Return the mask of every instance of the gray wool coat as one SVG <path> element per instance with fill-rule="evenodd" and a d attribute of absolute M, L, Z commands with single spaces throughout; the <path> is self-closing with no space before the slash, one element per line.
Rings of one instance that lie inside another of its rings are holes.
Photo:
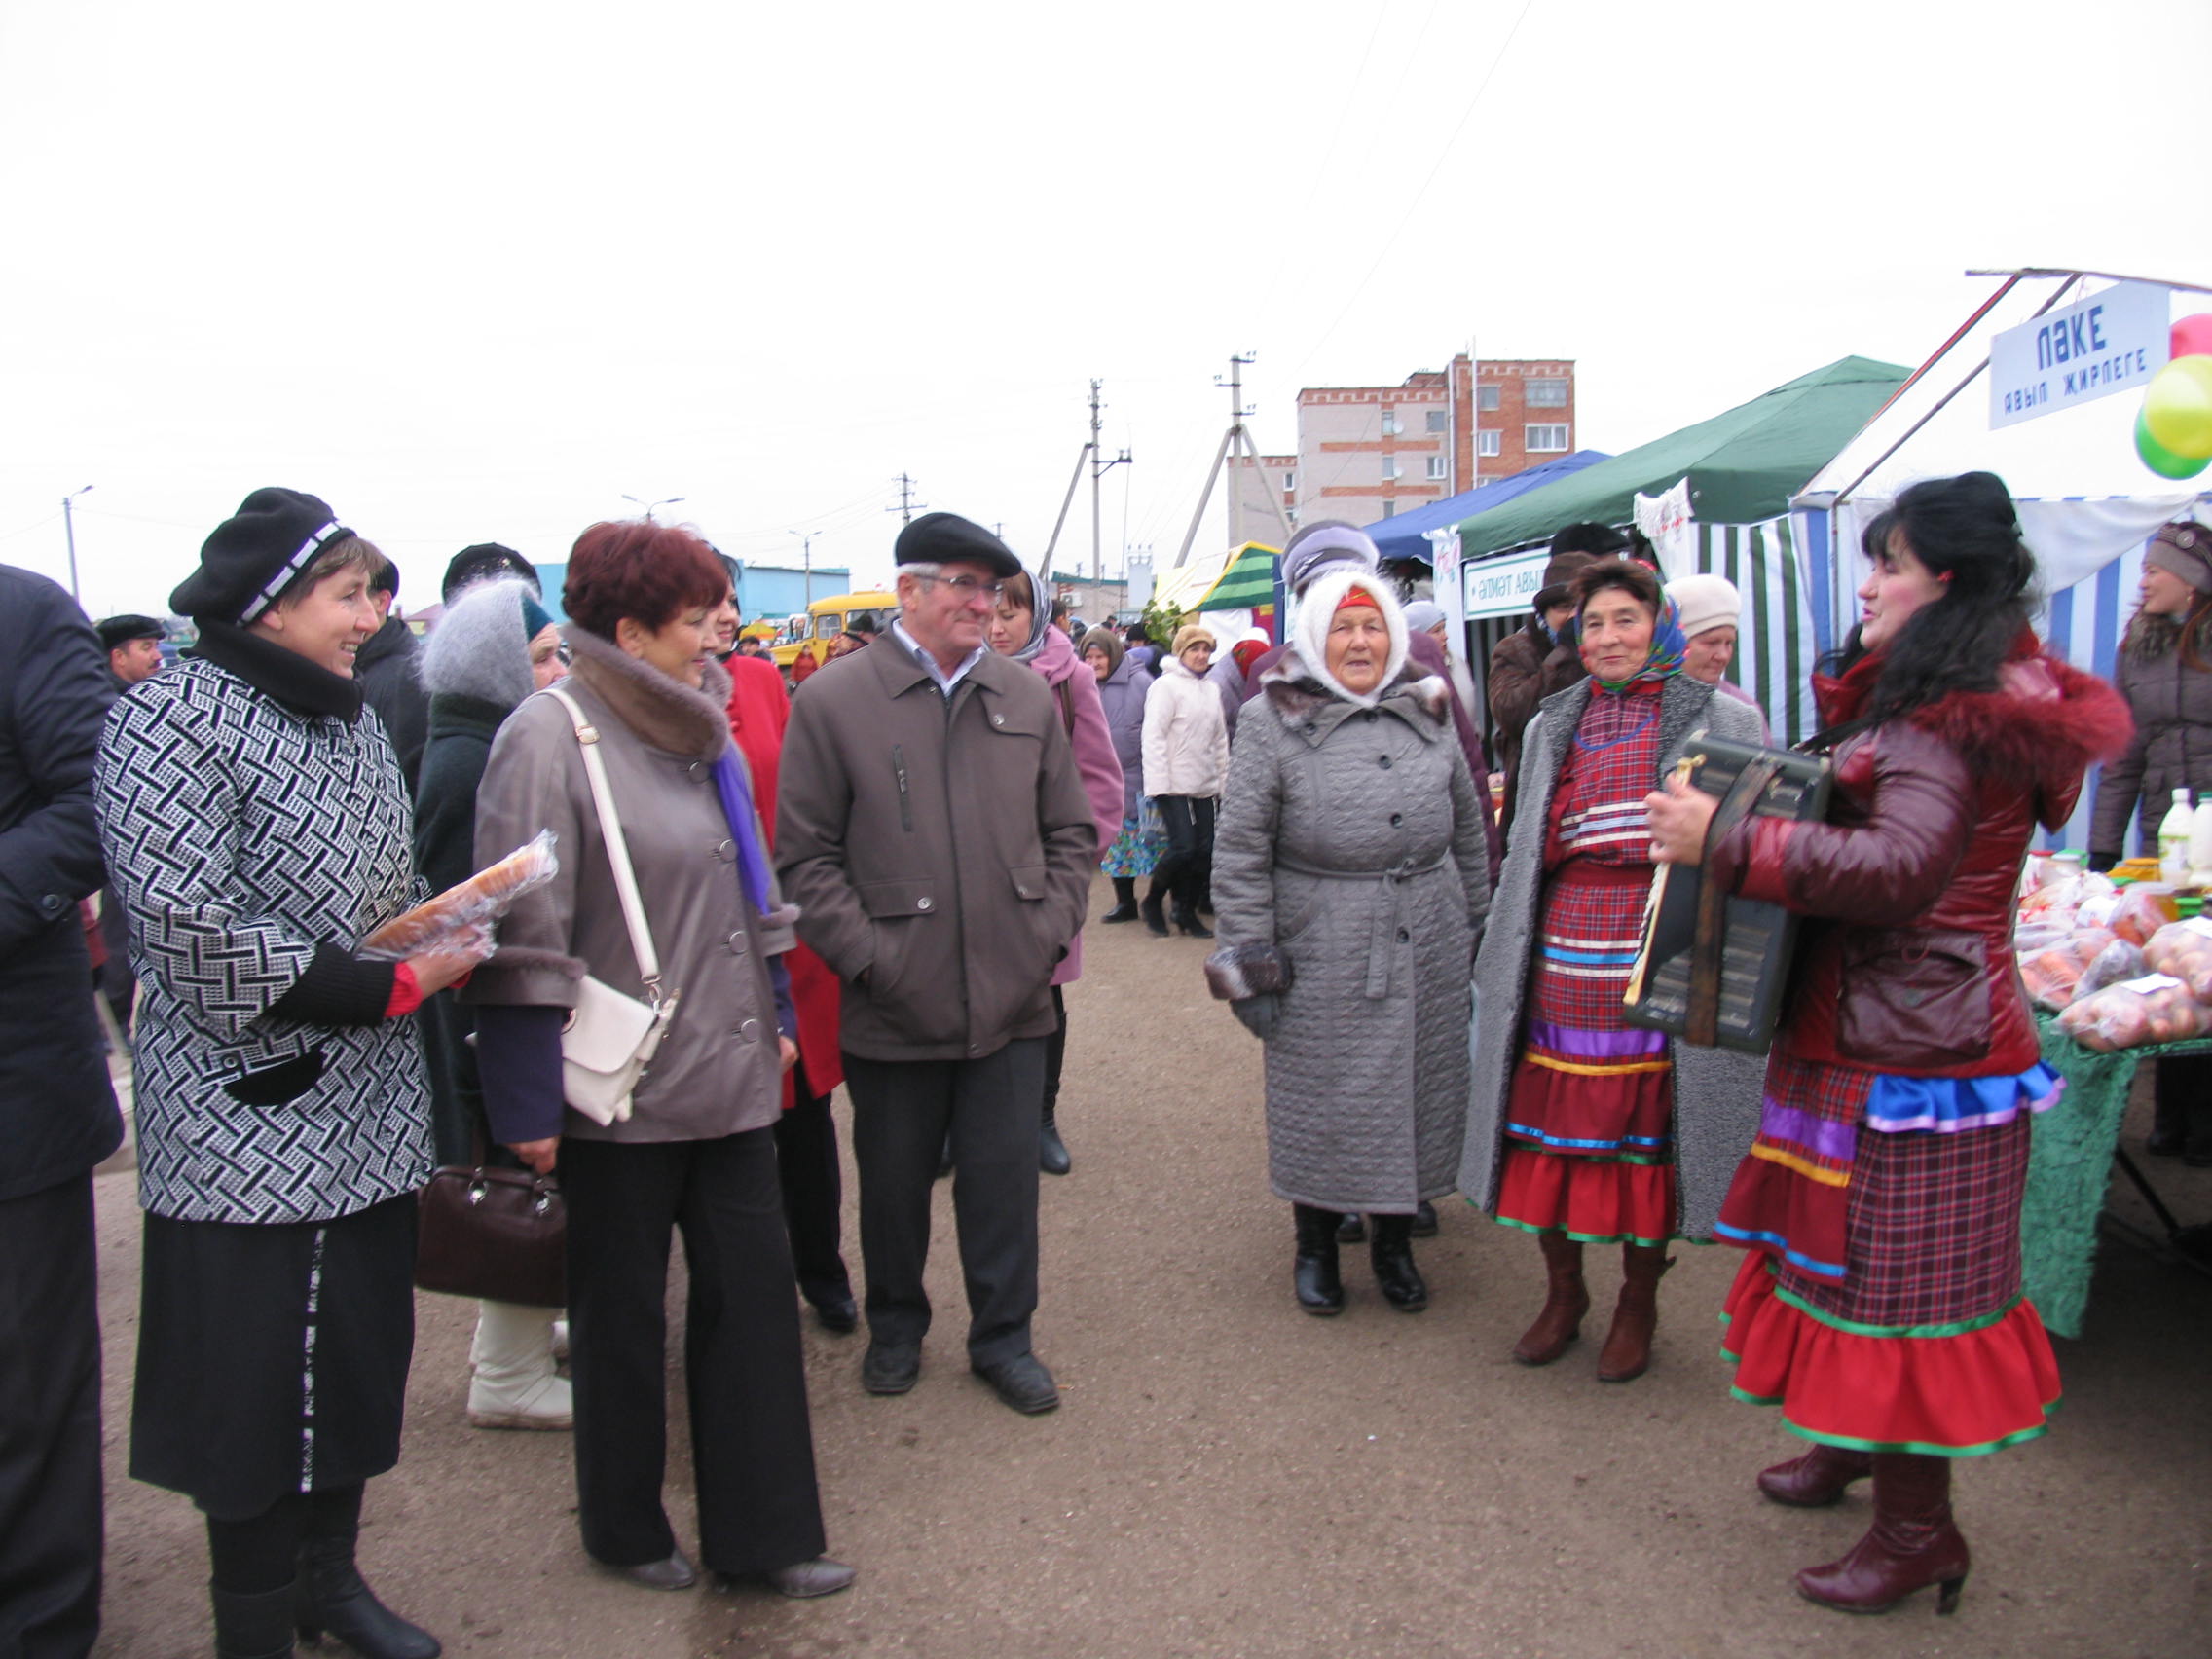
<path fill-rule="evenodd" d="M 1457 1187 L 1470 1200 L 1494 1213 L 1504 1114 L 1521 1039 L 1542 895 L 1545 829 L 1567 748 L 1593 693 L 1588 679 L 1545 700 L 1525 733 L 1516 807 L 1505 862 L 1474 978 L 1480 1011 L 1475 1038 L 1465 1151 Z M 1680 1232 L 1687 1238 L 1709 1239 L 1734 1173 L 1758 1129 L 1765 1057 L 1674 1041 L 1669 1046 L 1675 1088 L 1674 1123 Z M 1751 745 L 1764 741 L 1759 710 L 1678 673 L 1667 682 L 1662 694 L 1659 764 L 1652 779 L 1655 790 L 1697 731 Z"/>
<path fill-rule="evenodd" d="M 1402 678 L 1371 712 L 1293 683 L 1297 659 L 1287 656 L 1240 722 L 1215 839 L 1212 888 L 1221 945 L 1276 945 L 1295 973 L 1266 1045 L 1266 1103 L 1272 1189 L 1280 1198 L 1341 1212 L 1406 1213 L 1456 1187 L 1467 1102 L 1469 971 L 1490 900 L 1484 825 L 1473 780 L 1450 719 L 1448 684 L 1416 672 Z"/>

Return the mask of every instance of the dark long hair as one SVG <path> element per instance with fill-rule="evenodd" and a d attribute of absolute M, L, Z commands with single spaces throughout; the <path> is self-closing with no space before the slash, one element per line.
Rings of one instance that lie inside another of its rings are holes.
<path fill-rule="evenodd" d="M 2036 565 L 2022 539 L 2011 499 L 2003 480 L 1990 472 L 1978 471 L 1910 485 L 1864 528 L 1862 549 L 1871 562 L 1887 555 L 1894 535 L 1935 575 L 1948 577 L 1942 597 L 1915 610 L 1884 651 L 1882 665 L 1862 715 L 1874 721 L 1890 719 L 1939 701 L 1954 692 L 1985 692 L 1997 689 L 2000 670 L 2030 624 Z M 1855 626 L 1844 648 L 1823 663 L 1824 672 L 1844 673 L 1868 654 Z"/>

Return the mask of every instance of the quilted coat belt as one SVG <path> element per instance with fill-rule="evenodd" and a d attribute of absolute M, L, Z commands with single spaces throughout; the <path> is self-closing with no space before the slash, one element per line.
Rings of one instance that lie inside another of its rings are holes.
<path fill-rule="evenodd" d="M 1371 905 L 1368 954 L 1364 995 L 1370 999 L 1382 999 L 1389 993 L 1393 944 L 1402 923 L 1402 883 L 1441 868 L 1448 861 L 1448 853 L 1419 864 L 1409 859 L 1394 866 L 1369 869 L 1323 868 L 1282 856 L 1275 859 L 1276 867 L 1316 879 L 1345 882 L 1376 882 L 1382 887 L 1382 902 Z"/>

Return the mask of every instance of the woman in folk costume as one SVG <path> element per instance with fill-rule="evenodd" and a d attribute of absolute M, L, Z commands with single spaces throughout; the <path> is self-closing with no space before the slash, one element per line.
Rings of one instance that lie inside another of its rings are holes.
<path fill-rule="evenodd" d="M 1698 733 L 1756 744 L 1763 726 L 1758 712 L 1679 672 L 1683 648 L 1675 609 L 1648 570 L 1622 558 L 1599 558 L 1574 580 L 1581 655 L 1591 677 L 1547 699 L 1525 734 L 1515 823 L 1476 980 L 1481 1005 L 1462 1192 L 1503 1223 L 1536 1233 L 1549 1279 L 1544 1308 L 1512 1351 L 1522 1364 L 1549 1365 L 1574 1342 L 1591 1300 L 1582 1273 L 1586 1243 L 1622 1245 L 1624 1282 L 1597 1373 L 1602 1382 L 1629 1382 L 1648 1368 L 1669 1241 L 1710 1237 L 1719 1201 L 1757 1124 L 1759 1063 L 1751 1056 L 1691 1047 L 1625 1022 L 1623 1002 L 1654 872 L 1643 800 Z"/>
<path fill-rule="evenodd" d="M 2055 828 L 2071 815 L 2087 763 L 2124 748 L 2131 728 L 2123 700 L 2107 685 L 2045 654 L 2028 624 L 2034 568 L 2001 479 L 1972 473 L 1911 486 L 1867 528 L 1863 617 L 1842 655 L 1840 676 L 1815 683 L 1833 747 L 1835 792 L 1825 824 L 1752 818 L 1707 848 L 1712 800 L 1671 789 L 1651 801 L 1652 831 L 1663 858 L 1705 865 L 1705 879 L 1815 919 L 1800 946 L 1784 1026 L 1772 1050 L 1760 1133 L 1726 1198 L 1718 1231 L 1749 1250 L 1728 1300 L 1726 1344 L 1739 1398 L 1782 1406 L 1785 1423 L 1813 1448 L 1758 1477 L 1769 1499 L 1797 1506 L 1833 1504 L 1858 1478 L 1873 1476 L 1873 1526 L 1843 1559 L 1797 1574 L 1802 1595 L 1844 1611 L 1878 1612 L 1932 1582 L 1951 1611 L 1970 1563 L 1948 1506 L 1951 1462 L 2042 1435 L 2060 1387 L 2046 1332 L 2021 1291 L 2020 1212 L 2029 1150 L 2029 1114 L 2057 1095 L 2010 952 L 2013 891 L 2036 824 Z"/>

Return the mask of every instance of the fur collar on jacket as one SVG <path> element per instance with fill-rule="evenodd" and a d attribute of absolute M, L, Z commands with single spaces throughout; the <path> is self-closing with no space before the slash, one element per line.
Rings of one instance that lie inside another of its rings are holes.
<path fill-rule="evenodd" d="M 1387 584 L 1366 571 L 1341 570 L 1319 576 L 1300 597 L 1288 643 L 1290 652 L 1307 664 L 1306 676 L 1331 695 L 1362 709 L 1374 709 L 1399 679 L 1407 661 L 1408 638 L 1402 608 Z M 1326 667 L 1327 641 L 1336 610 L 1356 586 L 1382 615 L 1389 639 L 1388 653 L 1376 691 L 1357 695 L 1338 682 Z"/>
<path fill-rule="evenodd" d="M 730 690 L 729 673 L 710 657 L 706 662 L 703 688 L 694 690 L 627 653 L 613 643 L 571 622 L 563 629 L 573 653 L 575 677 L 602 698 L 640 739 L 655 750 L 713 762 L 732 741 L 725 712 Z"/>
<path fill-rule="evenodd" d="M 1985 775 L 2024 781 L 2077 774 L 2092 761 L 2112 759 L 2125 751 L 2134 726 L 2127 703 L 2109 683 L 2046 653 L 2030 633 L 2001 670 L 1999 689 L 1987 692 L 1954 692 L 1904 717 L 1908 723 L 1940 739 Z M 1838 679 L 1815 676 L 1814 688 L 1824 722 L 1832 726 L 1858 718 L 1882 666 L 1878 656 L 1868 656 Z"/>
<path fill-rule="evenodd" d="M 1270 706 L 1287 728 L 1311 732 L 1331 727 L 1360 708 L 1372 707 L 1399 714 L 1418 733 L 1433 739 L 1451 719 L 1449 682 L 1411 664 L 1402 665 L 1396 680 L 1365 704 L 1330 690 L 1306 668 L 1295 645 L 1261 675 L 1261 687 Z"/>

